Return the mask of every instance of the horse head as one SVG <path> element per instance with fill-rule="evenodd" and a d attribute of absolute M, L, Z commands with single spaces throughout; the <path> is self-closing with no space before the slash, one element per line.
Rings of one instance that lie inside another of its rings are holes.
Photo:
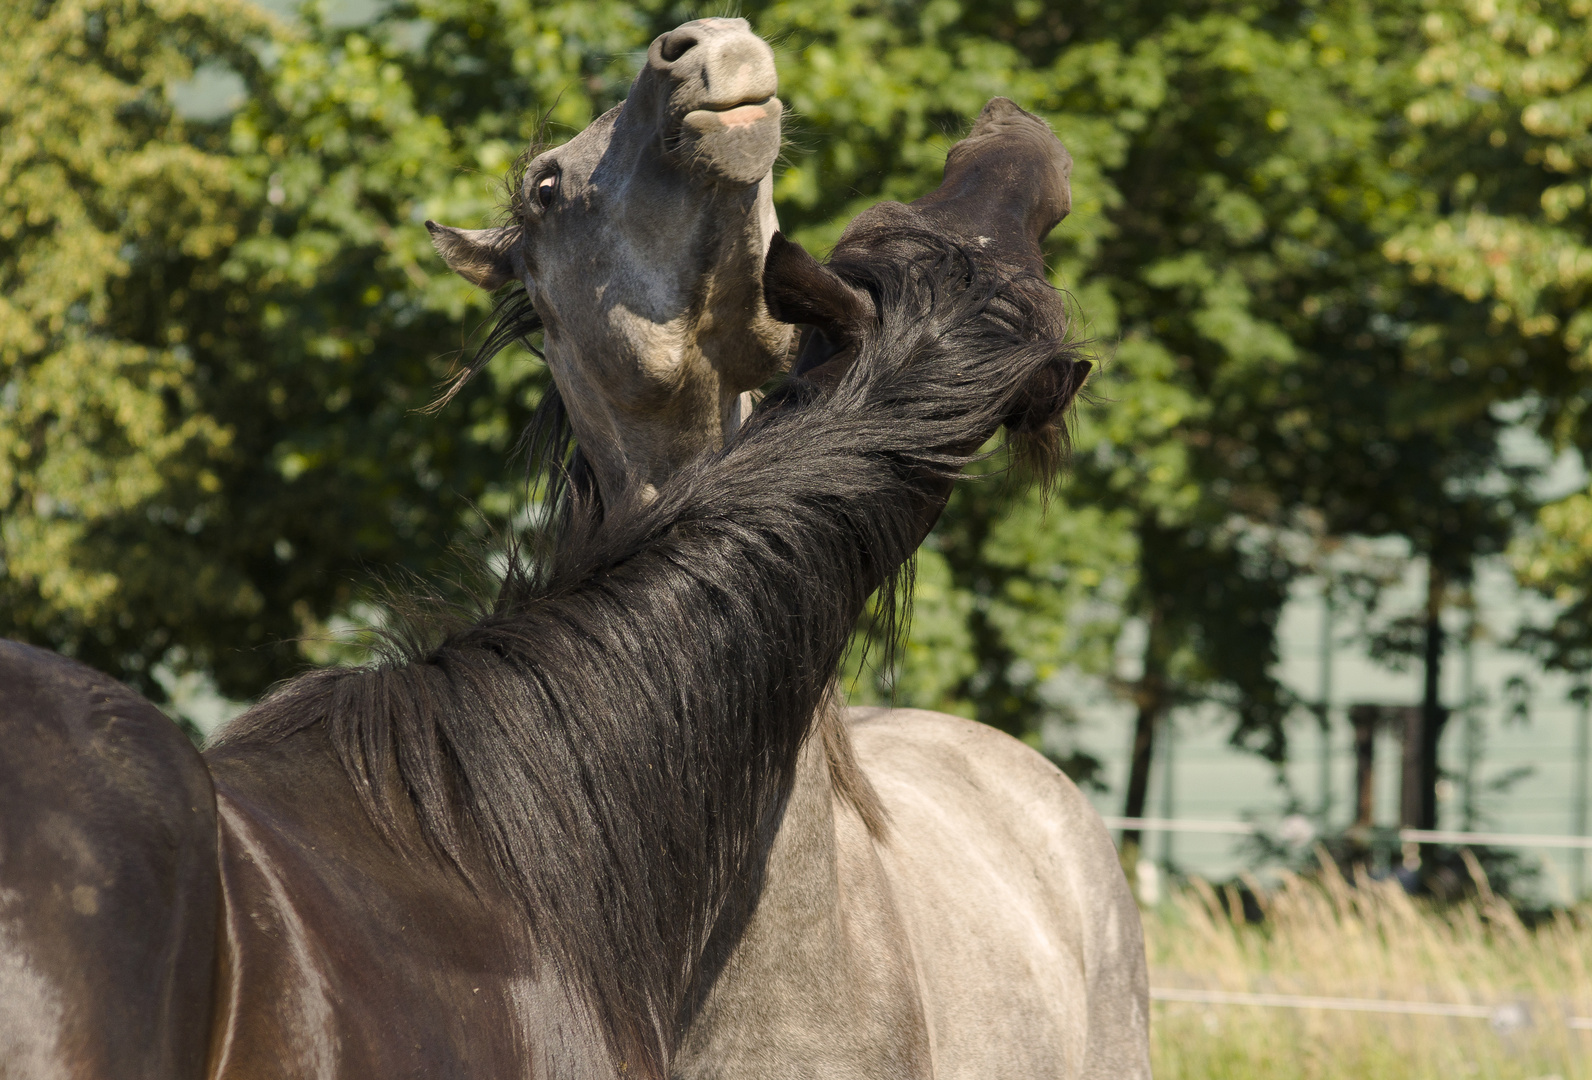
<path fill-rule="evenodd" d="M 627 99 L 559 147 L 531 155 L 512 187 L 510 220 L 496 228 L 467 231 L 427 222 L 438 251 L 453 270 L 487 290 L 518 281 L 526 292 L 511 338 L 542 327 L 547 361 L 575 436 L 601 490 L 612 496 L 630 485 L 653 486 L 699 452 L 719 447 L 740 422 L 741 395 L 766 381 L 787 359 L 791 329 L 768 315 L 760 289 L 764 256 L 777 224 L 771 198 L 771 169 L 779 151 L 781 111 L 773 52 L 741 19 L 717 18 L 689 22 L 654 40 Z"/>
<path fill-rule="evenodd" d="M 880 268 L 943 259 L 951 253 L 962 260 L 969 275 L 983 279 L 992 303 L 1005 305 L 1012 331 L 1039 341 L 1065 339 L 1070 316 L 1065 296 L 1049 285 L 1040 243 L 1070 211 L 1071 156 L 1045 123 L 1002 97 L 986 104 L 969 135 L 950 149 L 941 185 L 909 205 L 886 201 L 870 208 L 847 225 L 826 266 L 780 234 L 772 240 L 764 272 L 766 307 L 777 319 L 804 326 L 792 372 L 820 384 L 834 384 L 850 366 L 861 333 L 879 318 Z M 1091 368 L 1069 356 L 1038 370 L 1011 400 L 1004 425 L 1032 451 L 1051 459 L 1064 432 L 1061 420 Z"/>

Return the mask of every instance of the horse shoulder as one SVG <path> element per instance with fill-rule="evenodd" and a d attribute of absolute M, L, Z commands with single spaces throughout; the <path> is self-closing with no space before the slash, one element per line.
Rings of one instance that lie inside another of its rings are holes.
<path fill-rule="evenodd" d="M 0 1075 L 39 1078 L 78 1076 L 198 1077 L 204 1069 L 213 978 L 217 900 L 215 803 L 209 777 L 196 750 L 169 717 L 129 688 L 67 657 L 12 641 L 0 641 L 0 1015 Z"/>
<path fill-rule="evenodd" d="M 410 819 L 400 817 L 386 836 L 361 804 L 319 724 L 275 742 L 223 746 L 208 755 L 218 788 L 224 897 L 223 1002 L 215 1037 L 214 1075 L 220 1078 L 278 1072 L 330 1077 L 532 1076 L 536 1055 L 572 1026 L 559 990 L 546 986 L 532 955 L 526 919 L 493 889 L 473 887 L 424 844 Z"/>
<path fill-rule="evenodd" d="M 851 709 L 847 718 L 860 767 L 877 791 L 890 831 L 879 847 L 919 970 L 937 1077 L 1035 1074 L 1086 1077 L 1148 1076 L 1148 989 L 1139 914 L 1102 821 L 1073 783 L 1038 753 L 997 730 L 962 718 L 910 709 Z"/>

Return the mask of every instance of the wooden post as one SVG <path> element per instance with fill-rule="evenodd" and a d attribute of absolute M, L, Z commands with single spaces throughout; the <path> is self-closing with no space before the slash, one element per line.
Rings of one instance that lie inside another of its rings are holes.
<path fill-rule="evenodd" d="M 1144 816 L 1150 789 L 1150 774 L 1157 731 L 1167 706 L 1167 665 L 1169 649 L 1168 635 L 1159 605 L 1152 604 L 1146 616 L 1146 635 L 1143 670 L 1136 692 L 1138 710 L 1130 758 L 1130 768 L 1123 817 L 1140 818 Z M 1119 854 L 1126 874 L 1136 890 L 1137 863 L 1141 853 L 1142 835 L 1136 827 L 1123 830 Z"/>
<path fill-rule="evenodd" d="M 1355 762 L 1355 807 L 1354 828 L 1367 831 L 1374 825 L 1375 769 L 1374 754 L 1375 732 L 1381 708 L 1370 704 L 1358 704 L 1349 708 L 1349 716 L 1353 731 Z"/>
<path fill-rule="evenodd" d="M 1423 822 L 1425 771 L 1423 757 L 1425 717 L 1421 708 L 1401 708 L 1396 711 L 1400 726 L 1401 770 L 1399 827 L 1404 828 L 1431 828 Z"/>
<path fill-rule="evenodd" d="M 1401 825 L 1427 831 L 1438 827 L 1436 789 L 1440 775 L 1439 760 L 1440 741 L 1450 712 L 1441 702 L 1441 674 L 1446 642 L 1441 619 L 1448 577 L 1429 558 L 1425 621 L 1424 670 L 1422 702 L 1417 715 L 1407 718 L 1406 724 L 1413 720 L 1414 732 L 1407 730 L 1404 745 L 1406 755 L 1404 813 Z"/>

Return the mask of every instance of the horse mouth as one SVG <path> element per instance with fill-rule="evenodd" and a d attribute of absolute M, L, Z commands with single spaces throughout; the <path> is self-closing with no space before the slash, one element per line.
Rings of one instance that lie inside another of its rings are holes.
<path fill-rule="evenodd" d="M 715 125 L 729 129 L 750 127 L 772 117 L 777 119 L 782 112 L 782 103 L 773 95 L 759 101 L 745 102 L 723 107 L 708 106 L 691 110 L 682 118 L 686 125 L 701 132 L 712 130 Z"/>
<path fill-rule="evenodd" d="M 691 110 L 681 118 L 680 144 L 688 149 L 688 161 L 724 180 L 744 184 L 757 183 L 771 170 L 780 148 L 780 121 L 784 107 L 776 95 L 750 102 L 743 101 L 719 108 L 705 107 Z"/>

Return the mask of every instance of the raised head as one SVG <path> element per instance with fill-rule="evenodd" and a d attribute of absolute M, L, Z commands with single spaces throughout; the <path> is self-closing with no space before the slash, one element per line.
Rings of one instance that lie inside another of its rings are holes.
<path fill-rule="evenodd" d="M 740 19 L 714 18 L 687 23 L 653 41 L 627 99 L 565 144 L 532 156 L 514 180 L 510 221 L 494 229 L 463 230 L 428 222 L 435 246 L 451 268 L 486 290 L 518 282 L 529 301 L 510 330 L 544 329 L 544 351 L 568 419 L 601 491 L 612 497 L 629 484 L 654 487 L 683 462 L 722 443 L 739 422 L 742 395 L 770 377 L 786 361 L 791 331 L 767 313 L 760 285 L 764 256 L 777 224 L 771 198 L 771 170 L 780 148 L 781 105 L 772 50 Z"/>
<path fill-rule="evenodd" d="M 1040 243 L 1071 212 L 1070 179 L 1072 161 L 1065 147 L 1042 120 L 1000 96 L 986 104 L 968 136 L 954 145 L 948 154 L 942 184 L 910 205 L 930 226 L 978 247 L 1001 260 L 1043 279 L 1046 273 Z"/>
<path fill-rule="evenodd" d="M 1002 302 L 1015 304 L 1018 324 L 1038 339 L 1066 337 L 1069 314 L 1065 297 L 1050 286 L 1040 244 L 1070 210 L 1070 155 L 1044 122 L 1003 97 L 987 103 L 969 135 L 951 148 L 940 187 L 908 205 L 888 201 L 870 208 L 849 224 L 825 266 L 798 245 L 776 236 L 765 267 L 766 304 L 775 317 L 805 326 L 793 370 L 820 382 L 833 381 L 845 370 L 861 332 L 879 318 L 874 270 L 882 259 L 909 262 L 946 249 L 944 241 L 962 253 L 971 273 L 986 273 L 1002 283 Z M 1043 367 L 1013 403 L 1007 426 L 1040 448 L 1055 444 L 1063 410 L 1080 388 L 1090 366 L 1085 360 Z"/>

